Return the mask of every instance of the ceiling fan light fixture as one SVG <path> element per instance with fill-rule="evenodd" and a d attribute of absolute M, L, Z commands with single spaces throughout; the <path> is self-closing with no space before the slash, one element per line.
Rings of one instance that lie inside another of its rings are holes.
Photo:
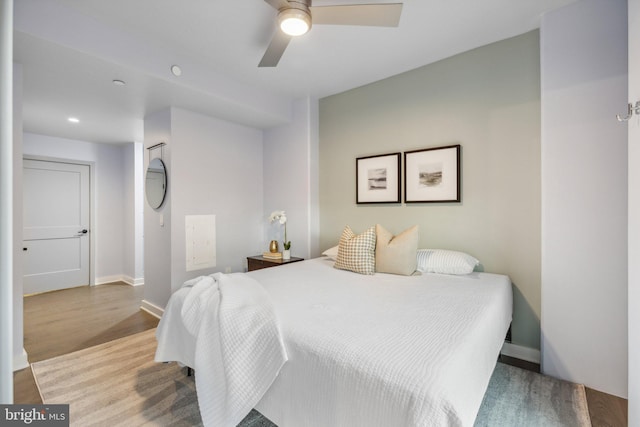
<path fill-rule="evenodd" d="M 311 16 L 305 11 L 298 9 L 285 9 L 280 12 L 278 16 L 278 23 L 281 30 L 286 34 L 293 36 L 299 36 L 308 32 L 311 27 Z"/>

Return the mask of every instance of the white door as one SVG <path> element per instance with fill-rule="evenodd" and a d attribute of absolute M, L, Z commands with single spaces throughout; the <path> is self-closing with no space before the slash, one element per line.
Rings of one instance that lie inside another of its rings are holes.
<path fill-rule="evenodd" d="M 89 284 L 89 165 L 84 165 L 33 160 L 25 160 L 23 170 L 23 217 L 24 294 L 29 294 L 86 285 Z"/>

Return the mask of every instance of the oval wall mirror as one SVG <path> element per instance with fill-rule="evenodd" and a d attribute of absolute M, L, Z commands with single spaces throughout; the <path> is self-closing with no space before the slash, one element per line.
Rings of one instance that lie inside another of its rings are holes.
<path fill-rule="evenodd" d="M 162 204 L 166 195 L 167 185 L 167 177 L 165 165 L 160 158 L 154 158 L 149 164 L 146 172 L 145 185 L 145 191 L 148 203 L 153 209 L 158 209 Z"/>

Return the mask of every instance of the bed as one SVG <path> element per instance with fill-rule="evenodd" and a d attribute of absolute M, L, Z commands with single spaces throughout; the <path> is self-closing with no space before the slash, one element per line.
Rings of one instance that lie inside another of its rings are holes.
<path fill-rule="evenodd" d="M 480 406 L 511 320 L 512 312 L 511 280 L 505 275 L 476 272 L 464 275 L 427 274 L 408 276 L 388 274 L 362 275 L 334 268 L 332 259 L 322 257 L 279 267 L 253 271 L 244 275 L 260 284 L 273 304 L 287 358 L 255 408 L 280 427 L 351 427 L 472 426 Z"/>

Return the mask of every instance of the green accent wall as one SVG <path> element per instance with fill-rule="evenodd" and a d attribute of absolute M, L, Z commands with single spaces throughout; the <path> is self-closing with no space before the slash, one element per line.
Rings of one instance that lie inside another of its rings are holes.
<path fill-rule="evenodd" d="M 538 30 L 485 46 L 359 88 L 320 99 L 319 152 L 320 250 L 336 245 L 345 224 L 360 232 L 377 222 L 396 234 L 417 223 L 420 231 L 420 247 L 449 249 L 467 252 L 480 260 L 484 271 L 509 275 L 514 285 L 514 316 L 512 330 L 513 344 L 540 349 L 541 164 L 540 61 L 539 34 Z M 461 144 L 461 203 L 356 205 L 356 158 L 360 157 L 443 146 Z"/>

